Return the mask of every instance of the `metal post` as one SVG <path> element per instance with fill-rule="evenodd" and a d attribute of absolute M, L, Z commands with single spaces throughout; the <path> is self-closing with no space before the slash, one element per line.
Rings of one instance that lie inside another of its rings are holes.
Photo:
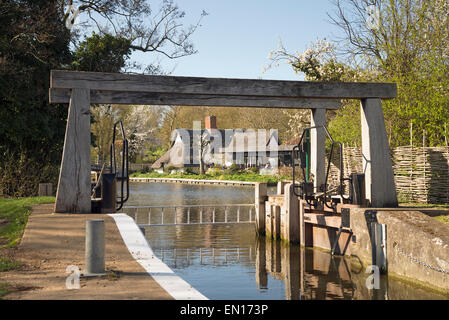
<path fill-rule="evenodd" d="M 96 274 L 101 274 L 105 273 L 105 228 L 103 219 L 94 219 L 86 221 L 86 228 L 85 251 L 85 275 Z"/>

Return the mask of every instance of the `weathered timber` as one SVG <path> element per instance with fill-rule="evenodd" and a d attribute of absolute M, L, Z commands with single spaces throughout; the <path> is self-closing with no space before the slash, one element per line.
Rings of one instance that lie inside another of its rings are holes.
<path fill-rule="evenodd" d="M 266 212 L 265 207 L 265 202 L 267 199 L 267 183 L 256 183 L 255 188 L 255 208 L 256 232 L 261 235 L 265 235 L 265 216 Z"/>
<path fill-rule="evenodd" d="M 55 205 L 55 212 L 60 213 L 87 213 L 91 211 L 91 201 L 90 190 L 91 186 L 90 175 L 91 170 L 90 153 L 90 103 L 89 96 L 90 90 L 75 88 L 72 92 L 70 103 L 61 165 Z"/>
<path fill-rule="evenodd" d="M 300 232 L 299 209 L 299 201 L 297 196 L 293 192 L 293 184 L 289 183 L 284 186 L 284 200 L 283 215 L 281 223 L 281 238 L 289 242 L 296 243 L 300 243 Z"/>
<path fill-rule="evenodd" d="M 341 101 L 337 99 L 318 99 L 273 97 L 251 96 L 233 96 L 213 95 L 166 93 L 142 92 L 136 92 L 128 91 L 124 92 L 116 91 L 107 91 L 91 90 L 91 103 L 130 104 L 161 105 L 205 106 L 254 107 L 270 108 L 325 109 L 339 109 L 341 106 Z M 70 89 L 60 89 L 50 88 L 49 94 L 51 103 L 68 103 L 70 98 Z"/>
<path fill-rule="evenodd" d="M 83 72 L 51 70 L 50 88 L 84 88 L 94 90 L 122 91 L 199 94 L 210 94 L 238 96 L 269 96 L 311 98 L 337 98 L 360 99 L 374 97 L 386 99 L 397 97 L 396 84 L 392 83 L 316 82 L 249 79 L 239 79 L 192 77 L 145 75 L 135 75 L 115 73 Z"/>
<path fill-rule="evenodd" d="M 312 177 L 313 175 L 314 191 L 317 192 L 321 192 L 321 186 L 325 184 L 325 161 L 326 157 L 325 144 L 325 132 L 323 127 L 326 123 L 326 109 L 312 109 L 311 112 L 311 127 L 319 127 L 317 128 L 311 129 L 310 135 L 311 145 L 311 166 L 310 166 Z"/>
<path fill-rule="evenodd" d="M 365 188 L 366 196 L 372 207 L 395 207 L 398 205 L 394 178 L 387 137 L 381 103 L 381 99 L 362 99 L 361 104 L 361 119 L 362 141 L 363 165 L 365 176 Z"/>

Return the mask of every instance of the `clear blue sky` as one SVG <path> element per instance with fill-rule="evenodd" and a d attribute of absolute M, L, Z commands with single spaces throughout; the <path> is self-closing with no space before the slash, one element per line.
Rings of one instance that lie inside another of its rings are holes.
<path fill-rule="evenodd" d="M 269 52 L 277 48 L 280 38 L 289 52 L 300 51 L 306 49 L 310 42 L 322 38 L 330 38 L 339 32 L 330 22 L 326 13 L 331 13 L 334 9 L 328 0 L 283 0 L 279 1 L 269 0 L 176 0 L 179 7 L 187 13 L 184 21 L 188 24 L 195 23 L 203 10 L 210 14 L 202 19 L 202 25 L 191 38 L 198 52 L 194 55 L 173 60 L 167 59 L 161 59 L 161 64 L 165 71 L 174 70 L 171 75 L 235 78 L 254 78 L 288 80 L 298 80 L 299 78 L 288 65 L 283 65 L 262 74 L 263 66 L 267 64 Z M 136 55 L 135 59 L 147 64 L 153 62 L 154 56 L 150 54 L 144 56 Z"/>

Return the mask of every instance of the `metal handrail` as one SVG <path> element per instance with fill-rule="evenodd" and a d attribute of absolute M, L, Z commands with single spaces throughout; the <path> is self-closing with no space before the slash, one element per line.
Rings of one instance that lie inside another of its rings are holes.
<path fill-rule="evenodd" d="M 129 162 L 128 147 L 128 141 L 126 137 L 122 121 L 118 120 L 114 125 L 112 142 L 110 151 L 111 155 L 110 163 L 111 173 L 117 174 L 115 154 L 116 127 L 119 123 L 123 140 L 121 172 L 122 174 L 120 178 L 121 182 L 121 187 L 120 200 L 115 203 L 119 205 L 116 209 L 117 211 L 121 209 L 124 203 L 128 200 L 129 196 L 129 165 L 128 160 Z M 124 195 L 124 182 L 126 182 L 126 198 Z"/>
<path fill-rule="evenodd" d="M 121 211 L 128 209 L 135 210 L 133 219 L 137 221 L 138 209 L 148 209 L 148 224 L 143 224 L 139 223 L 139 226 L 175 225 L 206 224 L 217 224 L 240 223 L 254 223 L 256 219 L 253 219 L 253 209 L 256 204 L 216 204 L 194 205 L 171 205 L 163 206 L 165 205 L 155 206 L 131 206 L 123 207 Z M 161 209 L 161 211 L 157 213 L 160 214 L 161 222 L 159 223 L 151 223 L 151 217 L 152 209 Z M 177 222 L 177 209 L 188 209 L 182 213 L 187 215 L 187 222 Z M 191 222 L 190 210 L 195 208 L 199 208 L 199 222 Z M 164 216 L 170 211 L 164 211 L 164 209 L 173 209 L 173 223 L 164 223 Z M 203 213 L 205 213 L 204 208 L 212 208 L 212 221 L 203 221 Z M 216 221 L 216 208 L 224 208 L 224 221 Z M 248 215 L 248 221 L 242 221 L 240 217 L 240 208 L 245 208 L 249 208 Z M 229 208 L 237 208 L 236 215 L 236 221 L 232 221 L 228 220 Z"/>
<path fill-rule="evenodd" d="M 105 168 L 105 163 L 103 163 L 103 165 L 101 169 L 100 173 L 98 177 L 97 182 L 93 189 L 92 188 L 91 197 L 92 198 L 96 197 L 95 196 L 96 191 L 101 184 L 102 178 Z"/>
<path fill-rule="evenodd" d="M 310 132 L 312 128 L 313 129 L 323 128 L 327 137 L 328 137 L 331 143 L 331 147 L 329 155 L 324 184 L 324 192 L 323 197 L 324 201 L 324 205 L 330 209 L 336 210 L 335 206 L 330 206 L 327 204 L 328 182 L 330 170 L 331 161 L 333 154 L 334 149 L 334 145 L 337 145 L 340 151 L 339 156 L 340 171 L 339 188 L 339 195 L 344 199 L 350 199 L 344 197 L 343 192 L 343 185 L 344 181 L 348 181 L 352 184 L 352 180 L 349 178 L 344 178 L 343 153 L 342 144 L 339 142 L 334 140 L 331 135 L 326 126 L 322 125 L 318 126 L 309 127 L 304 129 L 299 141 L 297 145 L 293 148 L 292 153 L 292 157 L 293 165 L 292 163 L 293 171 L 293 191 L 296 196 L 300 195 L 296 193 L 295 174 L 295 165 L 294 161 L 295 157 L 294 153 L 295 151 L 300 152 L 302 147 L 302 142 L 306 131 Z M 304 169 L 301 165 L 302 170 L 304 179 L 305 179 L 305 174 Z M 307 203 L 310 205 L 311 203 L 306 199 Z"/>

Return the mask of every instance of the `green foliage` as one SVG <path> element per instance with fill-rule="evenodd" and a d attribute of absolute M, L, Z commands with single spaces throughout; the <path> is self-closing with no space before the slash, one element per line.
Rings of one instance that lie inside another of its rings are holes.
<path fill-rule="evenodd" d="M 60 161 L 65 129 L 65 121 L 67 114 L 67 107 L 63 105 L 48 104 L 49 75 L 51 69 L 61 69 L 70 62 L 69 40 L 70 34 L 63 24 L 59 7 L 59 1 L 12 1 L 6 0 L 1 3 L 0 28 L 0 101 L 1 105 L 0 120 L 0 193 L 16 196 L 37 194 L 38 182 L 57 182 L 57 167 Z"/>
<path fill-rule="evenodd" d="M 4 282 L 0 282 L 0 300 L 2 300 L 3 296 L 4 296 L 9 292 L 8 288 L 9 288 L 8 284 Z"/>
<path fill-rule="evenodd" d="M 194 175 L 198 174 L 191 168 L 186 168 L 185 171 L 186 174 Z"/>
<path fill-rule="evenodd" d="M 162 173 L 154 172 L 145 174 L 143 173 L 131 173 L 131 177 L 159 178 L 167 177 L 171 178 L 188 179 L 213 180 L 219 180 L 242 181 L 261 182 L 274 183 L 289 178 L 282 175 L 278 176 L 268 175 L 260 175 L 259 173 L 249 172 L 241 172 L 231 173 L 224 170 L 221 173 L 214 170 L 213 172 L 204 174 L 194 174 L 185 172 L 185 173 L 178 172 L 173 174 L 167 173 Z"/>
<path fill-rule="evenodd" d="M 74 59 L 72 62 L 72 66 L 74 70 L 83 71 L 108 72 L 119 72 L 124 66 L 131 53 L 130 44 L 131 46 L 131 40 L 118 36 L 113 36 L 108 34 L 100 35 L 93 32 L 91 36 L 84 39 L 74 53 Z"/>
<path fill-rule="evenodd" d="M 449 225 L 449 216 L 447 215 L 443 215 L 435 217 L 435 219 L 439 220 L 440 221 Z"/>
<path fill-rule="evenodd" d="M 21 266 L 21 263 L 16 261 L 11 260 L 6 257 L 0 257 L 0 272 L 5 272 L 7 271 L 14 270 Z"/>
<path fill-rule="evenodd" d="M 328 129 L 331 135 L 334 140 L 346 144 L 351 145 L 357 144 L 359 147 L 361 144 L 361 127 L 360 118 L 361 120 L 360 111 L 360 102 L 352 100 L 342 104 L 342 108 L 337 111 L 334 118 L 330 121 L 328 125 Z"/>
<path fill-rule="evenodd" d="M 223 171 L 227 174 L 232 174 L 230 175 L 235 174 L 241 172 L 241 170 L 239 166 L 237 164 L 233 163 L 232 164 L 229 168 L 228 168 Z"/>
<path fill-rule="evenodd" d="M 250 167 L 248 170 L 249 172 L 254 173 L 259 173 L 259 169 L 256 165 L 255 167 Z"/>
<path fill-rule="evenodd" d="M 150 148 L 146 150 L 145 155 L 145 157 L 141 160 L 147 163 L 153 163 L 163 155 L 166 153 L 167 150 L 168 149 L 163 146 L 151 146 Z"/>

